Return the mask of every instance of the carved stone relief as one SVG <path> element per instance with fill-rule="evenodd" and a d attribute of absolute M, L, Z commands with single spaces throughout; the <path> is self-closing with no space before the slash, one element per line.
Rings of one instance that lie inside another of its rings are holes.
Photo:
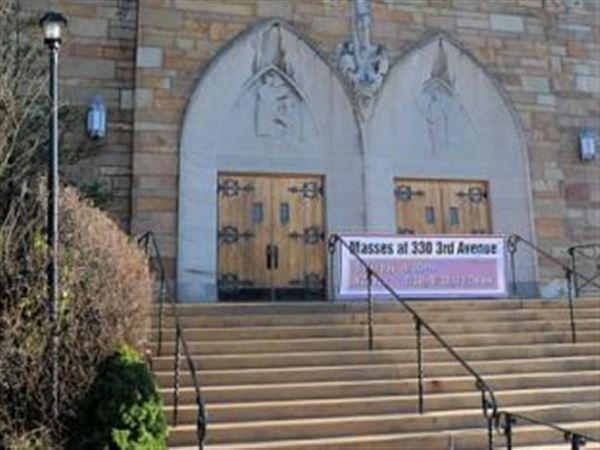
<path fill-rule="evenodd" d="M 274 70 L 270 70 L 262 75 L 259 80 L 255 91 L 256 95 L 255 129 L 256 135 L 260 137 L 281 139 L 296 132 L 301 124 L 300 105 L 301 100 L 284 78 Z"/>
<path fill-rule="evenodd" d="M 352 39 L 345 41 L 338 46 L 336 53 L 337 64 L 342 73 L 349 81 L 357 98 L 363 117 L 368 115 L 372 102 L 384 79 L 389 69 L 389 58 L 386 50 L 382 45 L 371 43 L 371 26 L 372 22 L 371 7 L 371 0 L 354 0 L 352 18 Z"/>
<path fill-rule="evenodd" d="M 436 55 L 429 76 L 423 83 L 417 102 L 425 121 L 430 143 L 430 156 L 434 156 L 442 151 L 446 151 L 452 147 L 451 138 L 452 134 L 472 133 L 474 130 L 468 113 L 462 104 L 455 86 L 455 82 L 451 74 L 447 54 L 444 46 L 443 39 L 439 38 Z"/>

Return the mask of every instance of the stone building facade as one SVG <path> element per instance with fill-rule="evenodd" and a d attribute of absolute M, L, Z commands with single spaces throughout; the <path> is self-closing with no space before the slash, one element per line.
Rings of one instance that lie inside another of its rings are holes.
<path fill-rule="evenodd" d="M 321 0 L 19 0 L 24 10 L 36 13 L 54 6 L 70 18 L 61 67 L 62 90 L 68 101 L 85 106 L 96 93 L 102 95 L 108 107 L 108 133 L 97 155 L 81 165 L 80 177 L 99 180 L 114 195 L 109 210 L 131 234 L 152 228 L 157 234 L 182 300 L 212 299 L 216 296 L 217 258 L 218 174 L 225 172 L 317 174 L 326 177 L 327 231 L 356 230 L 396 232 L 393 181 L 396 177 L 485 180 L 490 190 L 492 232 L 518 233 L 561 257 L 567 245 L 600 240 L 600 177 L 598 161 L 584 162 L 578 157 L 579 135 L 584 127 L 600 127 L 600 10 L 596 0 Z M 368 42 L 385 50 L 387 66 L 374 93 L 355 89 L 340 60 L 341 44 L 356 35 L 356 4 L 368 8 Z M 563 276 L 542 258 L 527 254 L 519 261 L 528 280 L 548 280 Z"/>

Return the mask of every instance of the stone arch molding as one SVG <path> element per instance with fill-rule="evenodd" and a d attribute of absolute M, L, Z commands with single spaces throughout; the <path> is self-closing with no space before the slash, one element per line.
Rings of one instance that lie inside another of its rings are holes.
<path fill-rule="evenodd" d="M 518 116 L 506 92 L 466 48 L 446 34 L 436 34 L 425 39 L 415 45 L 393 65 L 379 93 L 372 114 L 365 125 L 367 205 L 367 223 L 370 230 L 395 231 L 395 217 L 392 181 L 395 177 L 477 179 L 488 180 L 490 188 L 493 232 L 498 233 L 518 233 L 531 239 L 533 233 L 531 188 L 526 144 Z M 521 255 L 520 266 L 532 285 L 536 277 L 535 263 L 532 257 Z"/>
<path fill-rule="evenodd" d="M 351 100 L 337 73 L 312 45 L 289 25 L 279 20 L 269 20 L 252 26 L 224 47 L 206 68 L 191 96 L 183 119 L 180 146 L 177 276 L 178 296 L 182 301 L 214 301 L 216 297 L 217 255 L 217 177 L 220 172 L 283 173 L 307 173 L 324 175 L 328 208 L 326 218 L 329 231 L 340 229 L 363 229 L 365 213 L 363 184 L 355 180 L 361 180 L 363 163 L 358 129 Z"/>

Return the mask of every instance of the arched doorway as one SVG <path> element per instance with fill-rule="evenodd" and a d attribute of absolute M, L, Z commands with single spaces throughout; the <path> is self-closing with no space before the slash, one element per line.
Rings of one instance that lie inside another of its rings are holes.
<path fill-rule="evenodd" d="M 464 47 L 445 34 L 438 34 L 419 42 L 393 65 L 375 103 L 373 113 L 365 127 L 366 141 L 366 180 L 369 229 L 390 232 L 441 233 L 517 233 L 527 238 L 532 238 L 532 201 L 526 144 L 517 114 L 504 90 Z M 520 276 L 531 281 L 519 287 L 523 293 L 535 288 L 535 261 L 531 255 L 519 255 Z"/>
<path fill-rule="evenodd" d="M 274 19 L 256 25 L 236 38 L 215 57 L 192 94 L 185 114 L 180 142 L 180 162 L 177 271 L 178 297 L 183 301 L 213 301 L 228 290 L 234 299 L 246 295 L 255 298 L 273 297 L 275 290 L 285 288 L 311 289 L 324 283 L 325 269 L 323 254 L 325 233 L 334 229 L 364 230 L 365 205 L 363 184 L 355 182 L 362 179 L 363 163 L 359 135 L 351 102 L 336 73 L 314 48 L 288 25 Z M 286 267 L 285 273 L 275 271 Z"/>

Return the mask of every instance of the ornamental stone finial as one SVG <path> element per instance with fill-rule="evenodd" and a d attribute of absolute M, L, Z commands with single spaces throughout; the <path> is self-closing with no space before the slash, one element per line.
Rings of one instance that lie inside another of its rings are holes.
<path fill-rule="evenodd" d="M 383 45 L 371 43 L 371 27 L 372 21 L 371 0 L 353 0 L 352 9 L 352 38 L 338 45 L 336 56 L 338 66 L 344 75 L 349 81 L 357 98 L 363 117 L 370 109 L 371 104 L 389 69 L 389 61 L 387 53 Z"/>

